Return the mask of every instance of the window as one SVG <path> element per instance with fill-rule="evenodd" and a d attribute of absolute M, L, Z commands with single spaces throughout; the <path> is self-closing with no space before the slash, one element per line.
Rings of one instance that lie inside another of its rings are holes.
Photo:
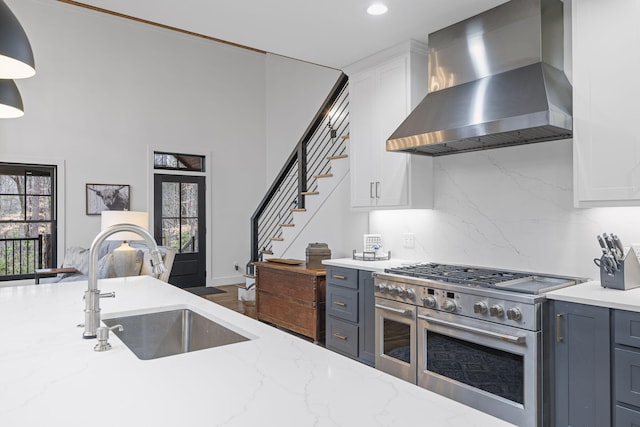
<path fill-rule="evenodd" d="M 56 262 L 57 232 L 56 221 L 56 198 L 55 194 L 56 166 L 0 163 L 0 280 L 8 280 L 33 277 L 35 269 L 54 266 Z"/>
<path fill-rule="evenodd" d="M 186 171 L 201 172 L 205 172 L 204 164 L 205 156 L 183 154 L 160 152 L 154 152 L 154 169 L 175 170 Z"/>

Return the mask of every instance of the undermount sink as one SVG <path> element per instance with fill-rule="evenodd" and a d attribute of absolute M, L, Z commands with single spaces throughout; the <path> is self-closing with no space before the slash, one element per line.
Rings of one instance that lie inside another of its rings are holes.
<path fill-rule="evenodd" d="M 175 309 L 171 310 L 103 319 L 103 321 L 109 328 L 119 324 L 123 326 L 123 331 L 114 330 L 115 335 L 141 360 L 148 360 L 246 341 L 249 339 L 189 309 Z"/>

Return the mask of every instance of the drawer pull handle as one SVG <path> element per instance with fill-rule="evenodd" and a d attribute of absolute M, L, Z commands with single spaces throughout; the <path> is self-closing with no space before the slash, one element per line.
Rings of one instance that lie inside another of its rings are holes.
<path fill-rule="evenodd" d="M 346 276 L 340 275 L 334 275 L 333 277 L 336 279 L 342 279 L 342 280 L 346 279 Z"/>
<path fill-rule="evenodd" d="M 347 337 L 343 335 L 341 335 L 337 333 L 333 333 L 333 336 L 341 340 L 345 340 L 346 342 L 347 338 Z"/>
<path fill-rule="evenodd" d="M 341 307 L 346 307 L 346 303 L 339 301 L 333 301 L 333 304 L 338 306 Z"/>
<path fill-rule="evenodd" d="M 562 327 L 561 322 L 564 315 L 564 314 L 561 313 L 556 315 L 556 342 L 560 343 L 564 341 L 564 337 L 562 335 Z"/>

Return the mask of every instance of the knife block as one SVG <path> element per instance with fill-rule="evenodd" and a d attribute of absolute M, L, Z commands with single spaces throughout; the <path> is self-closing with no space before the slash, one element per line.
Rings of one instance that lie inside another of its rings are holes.
<path fill-rule="evenodd" d="M 612 275 L 608 274 L 603 266 L 604 266 L 604 255 L 600 260 L 600 281 L 602 287 L 623 290 L 628 290 L 640 287 L 640 263 L 633 249 L 629 249 L 624 257 L 619 270 Z"/>

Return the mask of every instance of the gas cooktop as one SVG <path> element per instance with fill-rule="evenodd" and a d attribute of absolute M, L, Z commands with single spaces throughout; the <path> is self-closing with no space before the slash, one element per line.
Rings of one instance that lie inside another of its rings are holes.
<path fill-rule="evenodd" d="M 424 263 L 385 269 L 386 273 L 412 277 L 431 281 L 451 283 L 470 286 L 494 288 L 532 294 L 537 294 L 561 287 L 569 286 L 577 283 L 574 279 L 541 275 L 523 272 L 517 272 L 480 267 L 455 265 L 435 263 Z"/>

